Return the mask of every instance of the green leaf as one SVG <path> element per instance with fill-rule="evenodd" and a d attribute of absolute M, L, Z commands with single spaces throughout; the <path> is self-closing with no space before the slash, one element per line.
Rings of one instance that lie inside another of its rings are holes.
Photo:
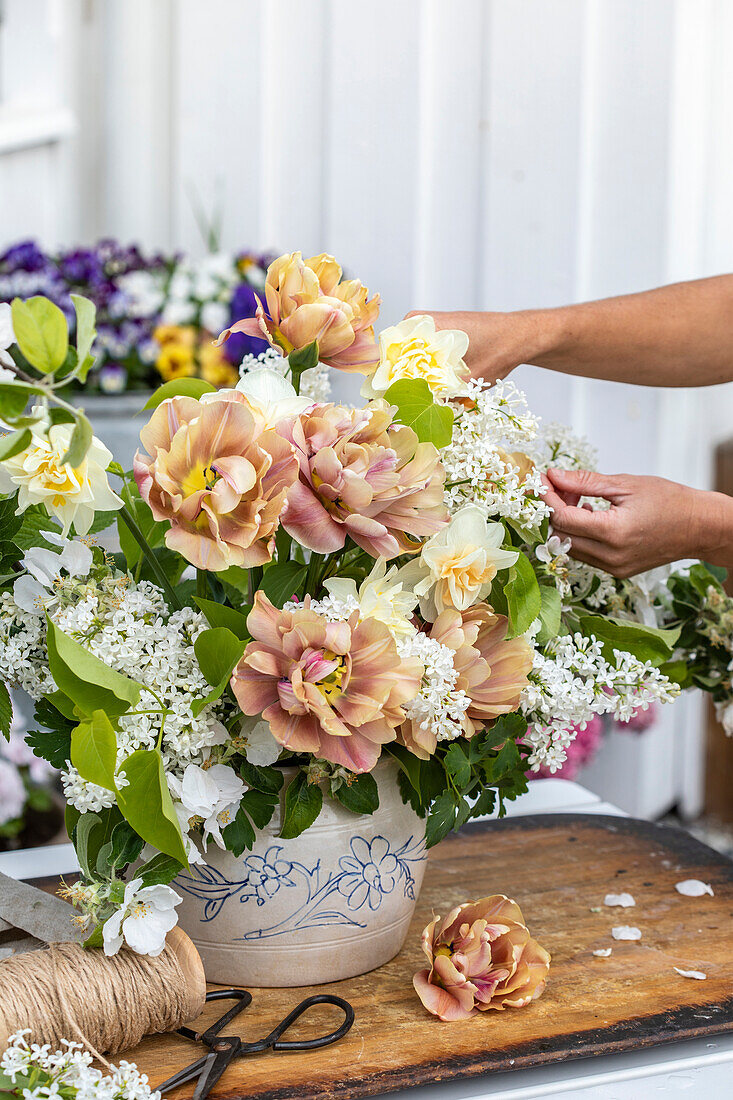
<path fill-rule="evenodd" d="M 110 527 L 116 521 L 118 513 L 117 510 L 111 510 L 109 511 L 99 511 L 95 513 L 94 519 L 87 533 L 88 536 L 100 533 Z"/>
<path fill-rule="evenodd" d="M 160 751 L 139 749 L 124 761 L 118 771 L 129 781 L 127 786 L 118 786 L 117 802 L 124 817 L 140 836 L 159 851 L 171 856 L 187 866 L 188 861 L 183 839 L 168 787 Z"/>
<path fill-rule="evenodd" d="M 57 370 L 65 361 L 68 348 L 68 326 L 64 314 L 55 304 L 45 297 L 37 296 L 24 301 L 18 298 L 14 299 L 11 306 L 12 322 L 17 344 L 24 357 L 30 364 L 43 373 L 51 373 Z"/>
<path fill-rule="evenodd" d="M 285 602 L 297 594 L 307 575 L 307 567 L 294 561 L 287 561 L 273 566 L 265 571 L 261 585 L 261 589 L 276 607 L 281 608 Z"/>
<path fill-rule="evenodd" d="M 715 565 L 704 561 L 701 565 L 716 579 L 720 585 L 724 584 L 728 576 L 728 570 L 724 567 Z"/>
<path fill-rule="evenodd" d="M 222 836 L 226 849 L 238 858 L 245 850 L 251 850 L 256 840 L 256 834 L 247 814 L 240 803 L 235 819 L 222 829 Z"/>
<path fill-rule="evenodd" d="M 539 617 L 542 625 L 536 639 L 539 645 L 543 645 L 559 635 L 561 624 L 562 602 L 560 594 L 554 586 L 540 585 L 540 591 L 541 603 Z"/>
<path fill-rule="evenodd" d="M 454 779 L 456 784 L 459 788 L 463 788 L 468 785 L 471 777 L 471 764 L 462 746 L 455 741 L 450 747 L 445 755 L 444 762 L 446 770 Z"/>
<path fill-rule="evenodd" d="M 31 429 L 25 428 L 20 430 L 0 435 L 0 461 L 4 461 L 13 457 L 27 448 L 31 442 L 32 438 Z"/>
<path fill-rule="evenodd" d="M 16 495 L 0 498 L 0 529 L 3 533 L 3 537 L 7 539 L 14 539 L 16 533 L 20 528 L 23 521 L 22 515 L 16 515 L 18 499 Z"/>
<path fill-rule="evenodd" d="M 241 641 L 247 641 L 251 638 L 246 625 L 246 616 L 225 604 L 201 597 L 195 596 L 194 601 L 203 613 L 211 627 L 225 627 Z"/>
<path fill-rule="evenodd" d="M 73 841 L 77 857 L 84 877 L 91 880 L 94 876 L 93 871 L 96 867 L 96 851 L 91 859 L 90 844 L 91 833 L 102 824 L 101 818 L 96 813 L 86 813 L 81 815 L 74 826 Z"/>
<path fill-rule="evenodd" d="M 8 741 L 10 737 L 10 731 L 13 715 L 12 703 L 7 685 L 2 681 L 0 681 L 0 731 Z"/>
<path fill-rule="evenodd" d="M 49 532 L 60 534 L 61 528 L 57 522 L 50 517 L 43 506 L 37 505 L 31 505 L 22 514 L 20 527 L 13 536 L 14 540 L 21 549 L 26 550 L 32 547 L 41 546 L 47 549 L 55 548 L 43 538 L 41 532 Z"/>
<path fill-rule="evenodd" d="M 205 707 L 219 698 L 227 688 L 234 668 L 242 657 L 246 643 L 226 627 L 213 627 L 199 634 L 194 643 L 194 651 L 202 673 L 213 689 L 204 698 L 195 700 L 192 704 L 192 713 L 196 718 Z"/>
<path fill-rule="evenodd" d="M 95 326 L 96 308 L 93 302 L 87 298 L 73 293 L 70 296 L 74 305 L 76 316 L 76 346 L 78 366 L 76 374 L 80 381 L 85 382 L 89 370 L 94 360 L 90 353 L 96 334 Z"/>
<path fill-rule="evenodd" d="M 374 813 L 379 806 L 379 797 L 377 784 L 372 775 L 368 773 L 363 773 L 355 777 L 351 784 L 343 783 L 334 793 L 334 797 L 346 808 L 355 814 L 366 815 Z"/>
<path fill-rule="evenodd" d="M 142 686 L 124 675 L 112 669 L 86 649 L 74 641 L 47 618 L 47 644 L 50 670 L 59 689 L 69 697 L 85 716 L 89 716 L 96 710 L 102 710 L 111 718 L 121 715 L 139 702 Z"/>
<path fill-rule="evenodd" d="M 270 766 L 256 766 L 245 760 L 240 765 L 239 772 L 241 777 L 248 787 L 267 794 L 277 795 L 281 789 L 284 781 L 282 769 Z"/>
<path fill-rule="evenodd" d="M 521 552 L 510 573 L 510 579 L 503 588 L 507 601 L 510 628 L 508 637 L 514 637 L 523 634 L 540 615 L 541 609 L 541 593 L 535 572 L 528 558 Z"/>
<path fill-rule="evenodd" d="M 658 666 L 670 659 L 680 634 L 680 628 L 661 629 L 612 617 L 588 614 L 579 616 L 581 632 L 588 637 L 595 636 L 601 644 L 604 656 L 610 663 L 614 663 L 613 650 L 629 652 L 642 661 Z"/>
<path fill-rule="evenodd" d="M 76 469 L 81 465 L 88 451 L 93 439 L 93 430 L 90 422 L 83 412 L 79 411 L 71 435 L 68 449 L 62 459 L 62 463 Z"/>
<path fill-rule="evenodd" d="M 151 410 L 156 408 L 164 401 L 173 397 L 184 396 L 193 398 L 198 400 L 203 394 L 216 391 L 216 387 L 200 378 L 180 378 L 166 382 L 155 390 L 146 403 L 141 411 Z"/>
<path fill-rule="evenodd" d="M 419 792 L 421 788 L 420 777 L 421 765 L 421 761 L 405 748 L 393 742 L 386 746 L 386 751 L 395 758 L 399 765 L 402 772 L 407 778 L 414 791 Z"/>
<path fill-rule="evenodd" d="M 113 828 L 110 840 L 101 848 L 97 858 L 96 867 L 97 873 L 105 877 L 109 877 L 112 871 L 120 871 L 138 858 L 144 846 L 144 841 L 125 820 L 121 820 Z"/>
<path fill-rule="evenodd" d="M 43 392 L 41 386 L 33 386 L 19 381 L 17 382 L 6 382 L 0 383 L 0 418 L 10 421 L 20 416 L 25 409 L 31 395 Z"/>
<path fill-rule="evenodd" d="M 435 800 L 427 819 L 426 828 L 426 847 L 430 848 L 443 839 L 453 828 L 456 816 L 456 804 L 452 794 L 446 791 L 438 796 Z"/>
<path fill-rule="evenodd" d="M 659 671 L 669 679 L 683 687 L 689 687 L 692 677 L 687 660 L 675 660 L 673 661 L 668 661 L 659 666 Z"/>
<path fill-rule="evenodd" d="M 65 826 L 67 834 L 70 840 L 73 839 L 74 830 L 82 814 L 78 810 L 69 803 L 67 803 L 65 808 L 64 817 Z"/>
<path fill-rule="evenodd" d="M 154 885 L 170 883 L 183 868 L 182 864 L 176 859 L 162 853 L 158 853 L 135 871 L 135 877 L 142 877 L 144 887 Z"/>
<path fill-rule="evenodd" d="M 103 925 L 99 923 L 92 931 L 82 945 L 84 949 L 100 949 L 104 947 Z"/>
<path fill-rule="evenodd" d="M 168 521 L 156 521 L 148 504 L 141 499 L 136 484 L 127 482 L 124 492 L 124 496 L 127 505 L 133 514 L 133 518 L 151 549 L 162 547 L 169 525 Z M 137 569 L 142 552 L 138 543 L 118 513 L 116 514 L 119 540 L 128 568 L 132 572 Z M 164 556 L 161 554 L 157 557 L 162 561 Z"/>
<path fill-rule="evenodd" d="M 115 780 L 117 745 L 115 730 L 106 714 L 101 710 L 95 710 L 89 719 L 82 722 L 71 733 L 71 761 L 83 779 L 111 791 L 115 791 Z"/>
<path fill-rule="evenodd" d="M 402 379 L 392 384 L 384 394 L 384 398 L 397 409 L 395 420 L 412 428 L 421 442 L 431 442 L 438 448 L 446 447 L 451 441 L 454 417 L 452 409 L 445 405 L 436 404 L 429 386 L 424 380 L 410 379 Z"/>
<path fill-rule="evenodd" d="M 285 801 L 284 814 L 280 836 L 284 839 L 290 839 L 299 835 L 313 824 L 321 811 L 323 799 L 322 791 L 318 785 L 309 783 L 305 772 L 299 771 L 295 778 L 288 787 L 285 793 Z"/>

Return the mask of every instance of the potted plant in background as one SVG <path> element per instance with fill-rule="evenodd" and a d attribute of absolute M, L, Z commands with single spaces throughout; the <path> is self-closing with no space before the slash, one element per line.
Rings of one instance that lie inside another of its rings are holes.
<path fill-rule="evenodd" d="M 4 679 L 37 699 L 35 750 L 62 772 L 69 828 L 84 875 L 69 891 L 93 944 L 157 954 L 179 910 L 213 980 L 282 985 L 333 980 L 377 966 L 399 951 L 420 885 L 427 849 L 472 817 L 498 810 L 523 790 L 533 769 L 560 767 L 574 732 L 597 714 L 625 715 L 678 694 L 680 682 L 706 684 L 724 704 L 731 685 L 697 629 L 703 604 L 711 616 L 729 614 L 716 576 L 701 564 L 657 587 L 641 613 L 638 586 L 574 562 L 551 531 L 540 478 L 544 464 L 589 464 L 587 450 L 558 426 L 541 431 L 515 387 L 470 380 L 463 361 L 468 339 L 461 332 L 436 332 L 431 318 L 413 318 L 374 334 L 380 301 L 327 255 L 304 260 L 295 252 L 271 263 L 256 318 L 234 323 L 220 338 L 260 335 L 272 348 L 263 357 L 245 357 L 236 387 L 218 390 L 203 378 L 171 378 L 149 400 L 132 473 L 97 440 L 83 411 L 62 397 L 65 385 L 82 384 L 93 366 L 94 308 L 84 297 L 74 297 L 76 345 L 69 348 L 66 316 L 47 298 L 16 299 L 6 317 L 0 413 L 9 430 L 1 439 L 0 666 Z M 320 390 L 330 369 L 363 375 L 362 407 L 332 403 Z M 89 538 L 116 522 L 122 551 L 111 557 Z M 0 699 L 0 719 L 11 721 L 7 693 Z"/>

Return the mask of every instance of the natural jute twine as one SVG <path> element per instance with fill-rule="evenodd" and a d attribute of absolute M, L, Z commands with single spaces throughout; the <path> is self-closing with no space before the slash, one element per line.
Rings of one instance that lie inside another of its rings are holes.
<path fill-rule="evenodd" d="M 114 1054 L 134 1046 L 147 1034 L 173 1030 L 197 1015 L 203 1003 L 200 991 L 192 993 L 190 977 L 183 968 L 176 949 L 169 942 L 160 956 L 152 958 L 124 950 L 110 959 L 100 950 L 86 950 L 75 943 L 58 943 L 6 959 L 0 963 L 0 1040 L 17 1031 L 31 1028 L 31 1041 L 51 1044 L 52 1051 L 58 1049 L 63 1038 L 81 1041 L 97 1056 L 102 1052 Z M 202 973 L 201 989 L 205 992 Z"/>

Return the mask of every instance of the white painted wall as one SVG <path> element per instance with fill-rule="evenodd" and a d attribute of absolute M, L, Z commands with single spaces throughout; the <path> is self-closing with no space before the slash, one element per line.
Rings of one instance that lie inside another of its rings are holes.
<path fill-rule="evenodd" d="M 515 309 L 619 293 L 733 269 L 733 72 L 733 1 L 722 0 L 373 0 L 369 5 L 324 0 L 4 0 L 0 42 L 0 243 L 31 232 L 48 242 L 107 233 L 200 252 L 203 247 L 193 208 L 221 216 L 223 245 L 331 251 L 383 297 L 387 324 L 414 307 Z M 732 432 L 733 388 L 668 392 L 576 380 L 521 367 L 517 379 L 546 418 L 569 420 L 598 444 L 602 469 L 657 473 L 700 485 L 707 483 L 712 445 Z M 677 773 L 656 784 L 664 800 L 683 789 L 691 809 L 697 803 L 696 750 L 685 730 L 700 724 L 680 706 L 665 718 L 665 735 L 676 741 Z M 30 115 L 45 122 L 52 136 L 34 136 Z M 25 135 L 22 149 L 6 138 L 12 128 Z M 631 810 L 651 805 L 643 791 Z"/>

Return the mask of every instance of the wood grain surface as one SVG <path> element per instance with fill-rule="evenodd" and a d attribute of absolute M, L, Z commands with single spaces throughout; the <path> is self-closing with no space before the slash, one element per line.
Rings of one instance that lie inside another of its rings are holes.
<path fill-rule="evenodd" d="M 678 830 L 646 822 L 614 817 L 548 815 L 469 825 L 433 850 L 407 945 L 393 961 L 376 972 L 316 990 L 335 992 L 353 1003 L 357 1018 L 351 1033 L 336 1045 L 315 1052 L 262 1054 L 234 1062 L 212 1093 L 213 1098 L 258 1098 L 262 1100 L 364 1097 L 406 1087 L 545 1064 L 565 1059 L 612 1053 L 733 1030 L 733 863 Z M 443 914 L 454 904 L 494 893 L 507 893 L 519 902 L 531 932 L 552 954 L 550 978 L 544 996 L 526 1008 L 484 1013 L 464 1023 L 442 1023 L 425 1012 L 412 989 L 412 974 L 423 965 L 419 934 L 433 912 Z M 128 1054 L 156 1085 L 201 1053 L 201 1047 L 175 1035 L 148 1039 Z M 255 990 L 253 1004 L 239 1019 L 236 1032 L 249 1041 L 265 1035 L 302 997 L 315 990 L 311 989 Z M 331 1030 L 342 1018 L 334 1008 L 317 1010 L 292 1036 L 305 1037 Z M 694 877 L 712 884 L 715 897 L 687 898 L 676 893 L 675 882 Z M 641 942 L 615 942 L 611 936 L 612 926 L 629 924 L 642 929 Z M 633 894 L 636 908 L 609 908 L 602 905 L 606 892 Z M 705 982 L 681 977 L 673 967 L 706 972 Z M 226 1006 L 209 1005 L 202 1020 L 214 1020 Z M 193 1095 L 193 1084 L 169 1094 L 176 1100 Z M 611 946 L 609 958 L 594 957 L 592 951 Z"/>

